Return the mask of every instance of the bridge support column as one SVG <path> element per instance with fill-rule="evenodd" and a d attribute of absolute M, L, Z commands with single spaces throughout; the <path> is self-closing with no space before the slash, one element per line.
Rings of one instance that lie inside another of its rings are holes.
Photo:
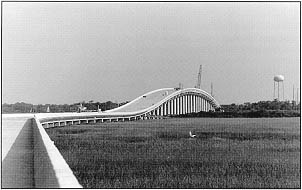
<path fill-rule="evenodd" d="M 193 111 L 194 109 L 194 104 L 193 103 L 194 99 L 194 95 L 191 95 L 191 113 L 195 112 Z"/>
<path fill-rule="evenodd" d="M 158 109 L 158 115 L 161 116 L 162 116 L 162 112 L 161 114 L 162 110 L 161 106 L 159 106 Z"/>
<path fill-rule="evenodd" d="M 178 96 L 176 100 L 177 104 L 177 114 L 178 116 L 180 112 L 179 105 L 180 104 L 179 101 L 180 100 Z"/>
<path fill-rule="evenodd" d="M 194 98 L 195 96 L 193 94 L 191 99 L 192 101 L 192 110 L 191 108 L 192 113 L 195 112 L 194 109 Z"/>
<path fill-rule="evenodd" d="M 197 106 L 198 108 L 197 101 L 198 100 L 196 95 L 195 94 L 194 103 L 194 111 L 196 114 L 197 110 Z"/>
<path fill-rule="evenodd" d="M 183 114 L 186 114 L 186 96 L 183 96 Z"/>
<path fill-rule="evenodd" d="M 195 105 L 196 103 L 195 108 L 195 112 L 198 112 L 198 96 L 196 96 L 195 99 Z"/>
<path fill-rule="evenodd" d="M 160 115 L 163 116 L 164 115 L 164 111 L 162 110 L 164 110 L 163 103 L 160 107 L 161 112 Z"/>
<path fill-rule="evenodd" d="M 195 101 L 196 99 L 195 111 L 198 112 L 198 96 L 196 96 Z"/>
<path fill-rule="evenodd" d="M 208 104 L 206 100 L 205 102 L 205 110 L 207 113 L 208 109 Z"/>
<path fill-rule="evenodd" d="M 188 109 L 187 111 L 188 107 L 188 103 L 187 99 L 188 101 L 188 97 L 186 94 L 184 97 L 184 108 L 185 114 L 188 113 Z"/>
<path fill-rule="evenodd" d="M 198 96 L 196 96 L 195 99 L 196 102 L 195 105 L 196 103 L 195 108 L 195 112 L 198 112 Z"/>
<path fill-rule="evenodd" d="M 171 102 L 171 115 L 174 115 L 174 99 L 172 99 Z"/>
<path fill-rule="evenodd" d="M 190 95 L 188 95 L 187 98 L 187 113 L 190 113 Z"/>
<path fill-rule="evenodd" d="M 172 102 L 173 101 L 169 100 L 169 107 L 168 112 L 169 110 L 169 115 L 172 115 Z"/>
<path fill-rule="evenodd" d="M 173 101 L 173 115 L 176 115 L 176 98 L 174 98 Z"/>
<path fill-rule="evenodd" d="M 166 113 L 166 115 L 169 115 L 169 101 L 167 101 L 166 104 L 166 109 L 165 107 Z"/>
<path fill-rule="evenodd" d="M 171 111 L 172 109 L 171 114 L 174 115 L 175 115 L 175 104 L 174 99 L 171 100 L 172 104 L 172 108 Z"/>
<path fill-rule="evenodd" d="M 198 98 L 198 112 L 202 111 L 202 105 L 201 100 L 202 100 L 200 96 Z"/>
<path fill-rule="evenodd" d="M 188 113 L 190 113 L 191 104 L 190 106 L 191 103 L 190 96 L 190 95 L 187 96 L 188 100 Z"/>
<path fill-rule="evenodd" d="M 192 113 L 192 95 L 189 95 L 189 113 Z"/>
<path fill-rule="evenodd" d="M 203 111 L 203 100 L 201 96 L 200 99 L 200 111 Z"/>
<path fill-rule="evenodd" d="M 192 112 L 196 113 L 194 112 L 196 112 L 195 107 L 196 101 L 195 100 L 196 96 L 194 95 L 193 94 L 192 103 Z"/>
<path fill-rule="evenodd" d="M 195 105 L 194 107 L 195 104 L 195 100 L 194 102 L 195 95 L 192 95 L 192 113 L 196 111 L 194 109 Z"/>
<path fill-rule="evenodd" d="M 182 101 L 181 103 L 182 100 L 180 95 L 179 100 L 179 114 L 183 113 L 181 112 L 182 108 Z"/>
<path fill-rule="evenodd" d="M 183 114 L 183 96 L 181 96 L 180 99 L 180 114 Z"/>
<path fill-rule="evenodd" d="M 183 114 L 186 114 L 186 96 L 183 96 Z"/>
<path fill-rule="evenodd" d="M 170 105 L 170 110 L 169 114 L 172 115 L 173 115 L 173 101 L 171 100 L 169 101 Z"/>
<path fill-rule="evenodd" d="M 190 99 L 188 94 L 187 97 L 187 113 L 190 113 Z"/>

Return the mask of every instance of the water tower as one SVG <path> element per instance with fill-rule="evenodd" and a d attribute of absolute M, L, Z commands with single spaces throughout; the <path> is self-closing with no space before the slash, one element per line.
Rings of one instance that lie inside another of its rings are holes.
<path fill-rule="evenodd" d="M 280 92 L 279 85 L 280 81 L 282 84 L 283 99 L 284 101 L 284 85 L 283 80 L 284 82 L 284 76 L 282 75 L 278 75 L 274 76 L 274 99 L 276 98 L 275 93 L 275 86 L 277 85 L 275 85 L 277 81 L 278 92 L 278 96 L 277 100 L 279 101 L 280 100 L 279 96 L 280 98 L 279 93 Z"/>

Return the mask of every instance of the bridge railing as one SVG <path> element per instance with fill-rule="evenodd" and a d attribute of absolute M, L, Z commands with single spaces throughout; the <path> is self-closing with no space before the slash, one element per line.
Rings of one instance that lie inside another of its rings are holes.
<path fill-rule="evenodd" d="M 34 141 L 34 173 L 34 180 L 35 188 L 83 188 L 79 183 L 63 157 L 58 150 L 54 144 L 54 143 L 49 137 L 45 130 L 42 126 L 38 119 L 34 118 L 33 119 L 32 125 L 33 129 Z"/>

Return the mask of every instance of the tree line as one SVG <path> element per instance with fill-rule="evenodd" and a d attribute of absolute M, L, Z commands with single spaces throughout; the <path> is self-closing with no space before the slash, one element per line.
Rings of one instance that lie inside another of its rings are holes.
<path fill-rule="evenodd" d="M 300 103 L 285 101 L 279 101 L 275 100 L 273 101 L 261 101 L 253 103 L 248 102 L 243 104 L 237 104 L 221 105 L 221 109 L 215 111 L 215 113 L 203 112 L 197 113 L 196 117 L 197 116 L 215 117 L 217 116 L 234 117 L 242 117 L 277 116 L 300 116 Z M 80 105 L 81 105 L 91 111 L 93 110 L 96 111 L 100 109 L 103 111 L 112 109 L 124 105 L 130 101 L 119 103 L 115 103 L 111 101 L 102 102 L 95 102 L 92 100 L 87 102 L 83 101 L 72 104 L 42 104 L 34 105 L 29 103 L 19 102 L 12 104 L 2 104 L 2 113 L 43 113 L 47 112 L 49 107 L 49 112 L 55 113 L 60 112 L 78 112 Z M 194 113 L 190 114 L 186 114 L 193 117 Z"/>
<path fill-rule="evenodd" d="M 180 115 L 174 117 L 199 117 L 234 118 L 238 117 L 243 118 L 250 118 L 273 117 L 300 117 L 301 115 L 300 109 L 300 105 L 293 101 L 292 102 L 286 101 L 279 101 L 276 100 L 272 101 L 261 101 L 253 103 L 248 102 L 243 104 L 239 104 L 221 105 L 221 108 L 214 110 L 216 111 L 204 112 L 203 111 L 196 113 L 192 113 Z"/>
<path fill-rule="evenodd" d="M 222 110 L 223 110 L 226 112 L 236 112 L 251 111 L 255 111 L 274 110 L 300 110 L 300 102 L 298 105 L 295 101 L 289 102 L 291 101 L 279 101 L 276 99 L 273 101 L 261 101 L 253 103 L 247 102 L 243 104 L 233 104 L 235 103 L 228 105 L 221 105 Z"/>
<path fill-rule="evenodd" d="M 52 113 L 63 112 L 77 112 L 79 109 L 80 105 L 87 108 L 87 110 L 94 111 L 98 111 L 99 108 L 103 111 L 113 109 L 128 103 L 128 101 L 120 103 L 115 103 L 111 101 L 102 102 L 95 102 L 91 101 L 87 102 L 83 101 L 78 103 L 70 104 L 40 104 L 36 105 L 28 103 L 20 102 L 19 102 L 12 104 L 8 104 L 6 103 L 2 104 L 2 113 L 44 113 L 48 112 L 48 111 Z"/>

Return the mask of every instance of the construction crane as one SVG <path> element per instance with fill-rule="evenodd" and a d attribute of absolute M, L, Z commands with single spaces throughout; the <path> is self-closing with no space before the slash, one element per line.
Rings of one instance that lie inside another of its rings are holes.
<path fill-rule="evenodd" d="M 200 65 L 198 76 L 197 86 L 196 84 L 195 88 L 197 88 L 201 89 L 201 79 L 202 69 L 202 65 Z"/>

